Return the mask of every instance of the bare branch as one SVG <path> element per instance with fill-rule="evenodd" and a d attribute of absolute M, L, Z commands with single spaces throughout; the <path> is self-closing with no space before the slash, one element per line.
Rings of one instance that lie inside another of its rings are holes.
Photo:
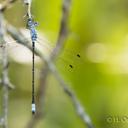
<path fill-rule="evenodd" d="M 15 89 L 15 86 L 9 81 L 9 77 L 7 81 L 6 79 L 6 85 L 8 85 L 8 89 L 12 89 L 10 90 Z M 4 83 L 0 78 L 0 85 L 3 85 Z"/>
<path fill-rule="evenodd" d="M 0 11 L 3 12 L 8 8 L 11 6 L 9 5 L 13 5 L 11 4 L 17 1 L 18 0 L 8 0 L 4 1 L 1 5 L 0 3 Z"/>
<path fill-rule="evenodd" d="M 71 99 L 72 103 L 73 102 L 75 109 L 76 107 L 76 112 L 83 121 L 85 124 L 85 126 L 86 124 L 88 128 L 94 128 L 93 124 L 92 123 L 88 114 L 87 114 L 82 106 L 79 101 L 76 97 L 74 93 L 68 88 L 66 87 L 68 86 L 63 86 L 64 91 L 65 89 L 65 93 L 67 93 L 67 94 Z"/>
<path fill-rule="evenodd" d="M 3 91 L 3 117 L 4 121 L 3 124 L 3 128 L 8 128 L 8 93 L 9 95 L 8 89 L 8 85 L 7 83 L 9 79 L 8 76 L 8 65 L 7 67 L 8 63 L 7 52 L 7 50 L 6 47 L 2 48 L 2 57 L 3 55 L 2 59 L 3 57 L 2 62 L 2 77 Z M 5 26 L 4 19 L 2 13 L 0 13 L 0 30 L 1 28 L 0 35 L 0 39 L 1 43 L 5 44 L 6 43 L 4 39 L 5 33 L 6 29 L 5 31 Z"/>
<path fill-rule="evenodd" d="M 71 4 L 71 0 L 63 0 L 62 7 L 62 16 L 61 20 L 59 33 L 57 41 L 56 46 L 53 51 L 51 55 L 51 60 L 53 60 L 58 56 L 59 52 L 61 52 L 62 51 L 64 47 L 65 41 L 68 35 L 68 29 L 67 24 L 69 16 Z"/>
<path fill-rule="evenodd" d="M 7 49 L 8 48 L 4 47 L 2 49 L 2 61 L 1 59 L 2 63 L 2 76 L 0 80 L 0 84 L 2 85 L 3 89 L 3 117 L 1 119 L 1 124 L 3 127 L 4 128 L 8 128 L 8 105 L 9 93 L 9 89 L 13 89 L 14 87 L 11 83 L 8 76 L 8 69 L 9 65 L 8 60 Z M 0 14 L 0 43 L 5 45 L 6 44 L 5 37 L 6 30 L 4 17 L 1 11 Z"/>

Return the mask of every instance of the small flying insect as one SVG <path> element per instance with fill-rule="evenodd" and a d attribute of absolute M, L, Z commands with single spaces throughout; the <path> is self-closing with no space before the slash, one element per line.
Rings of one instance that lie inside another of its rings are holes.
<path fill-rule="evenodd" d="M 72 68 L 73 68 L 73 65 L 70 64 L 69 67 Z"/>
<path fill-rule="evenodd" d="M 76 54 L 78 55 L 76 56 L 80 58 L 81 57 L 80 54 Z"/>

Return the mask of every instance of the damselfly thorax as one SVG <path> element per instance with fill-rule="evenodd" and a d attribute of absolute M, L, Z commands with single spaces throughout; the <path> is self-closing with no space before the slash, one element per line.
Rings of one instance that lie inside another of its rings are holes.
<path fill-rule="evenodd" d="M 7 47 L 9 57 L 12 59 L 16 62 L 20 63 L 27 64 L 31 63 L 32 60 L 31 55 L 31 51 L 29 50 L 24 46 L 18 43 L 17 42 L 17 41 L 12 39 L 11 37 L 7 36 L 6 39 L 7 44 L 0 44 L 0 49 L 4 47 Z M 64 66 L 66 66 L 68 68 L 74 69 L 76 67 L 80 64 L 82 60 L 81 61 L 81 56 L 79 52 L 72 48 L 73 49 L 63 49 L 63 50 L 59 56 L 58 54 L 58 57 L 57 62 L 60 68 Z M 38 33 L 38 37 L 36 43 L 35 41 L 35 45 L 36 49 L 37 49 L 43 53 L 46 57 L 50 57 L 51 54 L 56 45 L 54 42 L 54 44 L 52 43 L 47 39 L 45 35 Z M 23 29 L 19 31 L 23 34 L 25 38 L 31 42 L 30 34 L 28 30 Z M 41 62 L 40 58 L 36 56 L 35 57 L 35 63 L 37 63 Z"/>

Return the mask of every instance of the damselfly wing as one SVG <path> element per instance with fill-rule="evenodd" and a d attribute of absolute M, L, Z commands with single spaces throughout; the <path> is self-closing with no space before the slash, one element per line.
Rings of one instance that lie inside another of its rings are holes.
<path fill-rule="evenodd" d="M 1 48 L 6 46 L 8 50 L 8 53 L 10 57 L 11 58 L 15 61 L 21 63 L 31 63 L 31 51 L 27 49 L 27 48 L 22 45 L 18 43 L 17 42 L 17 41 L 12 39 L 11 37 L 7 37 L 6 40 L 7 43 L 4 45 L 0 45 L 0 49 Z M 67 70 L 68 68 L 73 69 L 74 69 L 82 62 L 80 53 L 79 52 L 72 49 L 63 49 L 62 53 L 60 54 L 62 55 L 58 55 L 57 64 L 59 67 L 60 68 L 66 66 Z M 38 34 L 38 38 L 36 43 L 35 46 L 35 47 L 43 53 L 46 57 L 50 57 L 50 56 L 52 52 L 55 47 L 56 44 L 53 45 L 44 35 L 40 34 Z M 21 33 L 25 36 L 26 40 L 28 40 L 31 44 L 31 40 L 29 35 L 29 31 L 25 30 L 21 30 Z M 40 62 L 39 56 L 38 58 L 36 55 L 35 60 L 36 63 Z"/>

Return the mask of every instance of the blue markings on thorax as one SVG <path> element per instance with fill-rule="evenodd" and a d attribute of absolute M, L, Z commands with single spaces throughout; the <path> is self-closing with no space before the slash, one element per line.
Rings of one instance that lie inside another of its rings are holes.
<path fill-rule="evenodd" d="M 27 22 L 27 26 L 30 31 L 31 38 L 32 42 L 35 42 L 37 39 L 37 35 L 36 28 L 34 28 L 38 25 L 36 21 L 35 23 L 30 17 Z"/>

